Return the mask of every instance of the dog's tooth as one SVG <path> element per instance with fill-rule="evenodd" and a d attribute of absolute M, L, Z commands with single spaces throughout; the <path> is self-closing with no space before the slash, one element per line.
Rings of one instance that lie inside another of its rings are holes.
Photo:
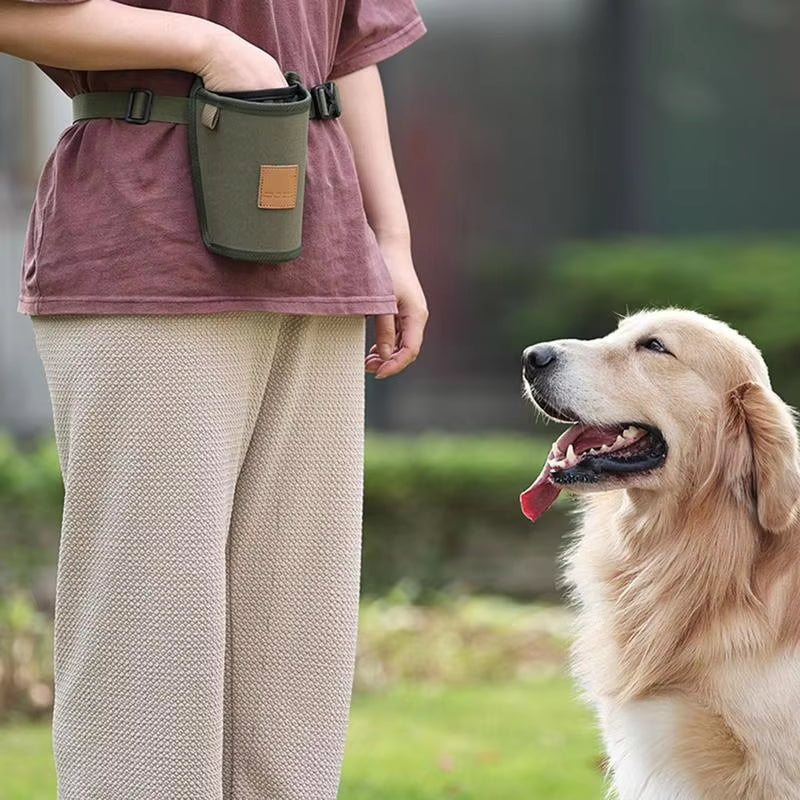
<path fill-rule="evenodd" d="M 600 449 L 599 452 L 601 453 L 605 453 L 612 449 L 611 448 L 608 444 L 603 444 Z"/>
<path fill-rule="evenodd" d="M 622 438 L 627 439 L 631 439 L 637 436 L 640 429 L 634 426 L 628 426 L 622 433 Z"/>
<path fill-rule="evenodd" d="M 574 448 L 572 444 L 570 444 L 567 449 L 566 460 L 567 462 L 572 463 L 577 461 L 577 457 L 575 453 Z"/>
<path fill-rule="evenodd" d="M 627 444 L 628 440 L 621 435 L 618 435 L 615 441 L 612 446 L 612 448 L 618 448 L 623 445 Z"/>

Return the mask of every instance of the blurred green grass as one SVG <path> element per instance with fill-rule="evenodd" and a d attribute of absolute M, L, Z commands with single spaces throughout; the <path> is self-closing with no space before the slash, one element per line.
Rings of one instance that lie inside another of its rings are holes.
<path fill-rule="evenodd" d="M 339 800 L 532 800 L 590 800 L 601 797 L 603 780 L 598 765 L 600 750 L 590 713 L 577 702 L 571 682 L 561 674 L 495 684 L 457 686 L 398 684 L 382 692 L 357 694 L 354 701 Z M 55 780 L 51 757 L 49 726 L 40 724 L 0 727 L 0 796 L 5 800 L 54 800 Z"/>
<path fill-rule="evenodd" d="M 589 712 L 577 702 L 571 682 L 561 675 L 499 684 L 453 687 L 401 685 L 381 694 L 356 696 L 353 709 L 340 800 L 532 800 L 591 800 L 602 796 L 603 777 L 598 766 L 601 751 Z"/>
<path fill-rule="evenodd" d="M 578 702 L 573 685 L 565 673 L 566 651 L 572 624 L 571 613 L 558 605 L 516 603 L 505 598 L 428 592 L 428 604 L 416 603 L 419 587 L 407 580 L 387 594 L 362 600 L 354 699 L 340 800 L 553 800 L 588 800 L 602 795 L 602 777 L 597 766 L 602 752 L 589 711 Z M 50 652 L 42 645 L 50 639 L 49 623 L 22 594 L 0 604 L 0 657 L 0 674 L 17 675 L 18 687 L 5 686 L 7 724 L 0 727 L 0 800 L 51 800 L 56 795 L 48 724 L 23 722 L 26 711 L 49 715 L 48 705 L 32 702 L 49 683 Z"/>

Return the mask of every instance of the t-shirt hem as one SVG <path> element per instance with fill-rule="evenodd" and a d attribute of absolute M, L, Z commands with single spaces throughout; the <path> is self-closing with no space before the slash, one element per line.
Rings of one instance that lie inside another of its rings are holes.
<path fill-rule="evenodd" d="M 213 297 L 209 298 L 87 297 L 64 297 L 50 298 L 19 296 L 17 312 L 28 315 L 85 314 L 176 314 L 219 313 L 229 311 L 260 311 L 299 315 L 368 315 L 397 313 L 396 299 L 392 296 L 335 298 L 323 297 L 269 298 Z"/>
<path fill-rule="evenodd" d="M 334 65 L 328 79 L 333 80 L 380 62 L 396 54 L 416 41 L 426 33 L 427 29 L 421 17 L 417 17 L 405 26 L 387 38 L 383 39 L 364 49 L 349 59 Z"/>

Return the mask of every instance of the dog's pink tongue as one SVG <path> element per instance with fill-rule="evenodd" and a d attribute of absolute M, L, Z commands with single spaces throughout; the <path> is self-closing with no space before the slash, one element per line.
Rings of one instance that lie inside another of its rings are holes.
<path fill-rule="evenodd" d="M 560 487 L 550 481 L 550 465 L 546 462 L 542 471 L 534 483 L 520 495 L 521 508 L 525 516 L 535 522 L 555 502 L 561 491 Z"/>

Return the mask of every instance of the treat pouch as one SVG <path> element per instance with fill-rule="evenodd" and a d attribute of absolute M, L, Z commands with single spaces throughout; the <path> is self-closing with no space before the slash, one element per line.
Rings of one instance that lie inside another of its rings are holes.
<path fill-rule="evenodd" d="M 189 144 L 192 178 L 199 223 L 204 243 L 211 252 L 237 259 L 262 263 L 289 261 L 301 253 L 304 190 L 307 154 L 307 141 L 311 96 L 295 74 L 288 73 L 289 87 L 256 92 L 216 93 L 206 89 L 198 77 L 190 93 L 189 124 Z"/>

